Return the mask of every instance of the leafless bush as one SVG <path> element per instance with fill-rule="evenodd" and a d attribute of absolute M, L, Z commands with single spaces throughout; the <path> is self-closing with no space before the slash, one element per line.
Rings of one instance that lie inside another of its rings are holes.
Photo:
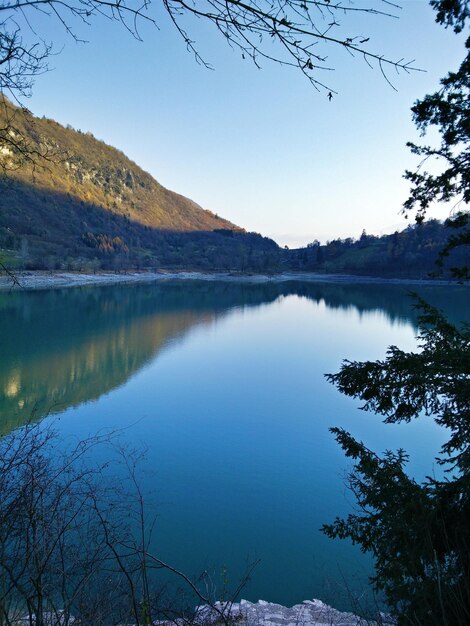
<path fill-rule="evenodd" d="M 106 433 L 66 446 L 51 429 L 37 424 L 27 426 L 0 439 L 0 626 L 70 626 L 77 623 L 98 626 L 125 624 L 148 625 L 161 617 L 182 623 L 194 622 L 196 613 L 186 609 L 202 603 L 214 606 L 222 623 L 228 623 L 229 609 L 215 607 L 215 590 L 205 574 L 196 582 L 149 552 L 153 524 L 148 521 L 145 498 L 139 483 L 138 471 L 141 453 L 122 449 L 115 435 Z M 157 585 L 155 574 L 162 570 L 173 575 L 180 583 L 176 592 Z M 91 462 L 91 453 L 98 448 L 103 462 Z"/>

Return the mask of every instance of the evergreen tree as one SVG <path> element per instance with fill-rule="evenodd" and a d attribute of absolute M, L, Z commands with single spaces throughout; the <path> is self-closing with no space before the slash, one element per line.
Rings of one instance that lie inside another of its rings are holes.
<path fill-rule="evenodd" d="M 463 323 L 460 328 L 450 324 L 439 311 L 419 299 L 419 348 L 417 352 L 404 352 L 395 346 L 390 347 L 385 360 L 361 363 L 345 361 L 339 373 L 326 376 L 343 393 L 362 400 L 364 410 L 373 411 L 384 417 L 387 424 L 408 421 L 424 414 L 430 416 L 450 433 L 438 460 L 445 470 L 440 478 L 429 477 L 420 484 L 406 474 L 407 453 L 401 449 L 396 452 L 387 451 L 381 456 L 370 450 L 343 429 L 333 428 L 332 432 L 354 465 L 348 481 L 358 503 L 358 511 L 322 527 L 329 537 L 349 538 L 374 556 L 375 572 L 372 581 L 376 589 L 382 590 L 399 624 L 464 626 L 470 622 L 470 324 Z M 418 207 L 417 221 L 422 222 L 429 204 L 434 201 L 458 198 L 465 206 L 470 199 L 469 137 L 470 133 L 469 53 L 459 69 L 441 81 L 442 89 L 416 103 L 413 109 L 414 121 L 423 132 L 436 125 L 442 138 L 438 149 L 410 144 L 414 152 L 425 157 L 435 157 L 445 165 L 440 173 L 407 172 L 405 176 L 413 183 L 410 199 L 405 203 L 405 211 Z M 466 0 L 432 0 L 431 4 L 437 11 L 436 21 L 460 33 L 470 15 Z M 441 256 L 447 255 L 454 247 L 470 244 L 470 233 L 468 228 L 449 241 Z M 469 212 L 461 211 L 449 223 L 461 227 L 470 225 Z M 468 266 L 464 265 L 453 270 L 459 278 L 469 278 Z M 470 52 L 470 38 L 466 45 Z"/>
<path fill-rule="evenodd" d="M 363 400 L 363 410 L 373 411 L 384 417 L 387 424 L 408 421 L 423 414 L 432 415 L 437 423 L 449 431 L 450 437 L 443 446 L 438 461 L 446 471 L 443 478 L 427 478 L 421 485 L 407 475 L 405 468 L 408 457 L 404 450 L 388 451 L 381 457 L 342 429 L 331 429 L 347 456 L 354 460 L 354 468 L 349 477 L 349 485 L 357 500 L 359 511 L 322 528 L 332 538 L 348 538 L 373 554 L 375 561 L 375 574 L 372 579 L 375 589 L 383 591 L 400 624 L 433 625 L 462 625 L 470 623 L 470 542 L 468 533 L 470 521 L 470 324 L 459 328 L 451 324 L 435 309 L 419 300 L 422 313 L 419 319 L 420 351 L 407 353 L 394 346 L 390 347 L 384 361 L 358 363 L 345 361 L 339 373 L 326 376 L 342 393 Z"/>

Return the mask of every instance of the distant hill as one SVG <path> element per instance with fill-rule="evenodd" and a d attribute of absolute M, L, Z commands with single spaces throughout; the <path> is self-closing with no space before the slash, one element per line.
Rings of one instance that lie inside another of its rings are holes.
<path fill-rule="evenodd" d="M 20 165 L 21 154 L 3 145 L 0 156 L 9 171 L 2 181 L 0 200 L 0 249 L 15 265 L 33 268 L 111 267 L 168 266 L 226 267 L 247 263 L 250 256 L 262 263 L 266 252 L 276 250 L 277 246 L 272 240 L 250 233 L 198 205 L 191 200 L 165 188 L 120 151 L 95 138 L 92 134 L 64 127 L 53 120 L 37 118 L 5 101 L 0 108 L 0 126 L 8 119 L 13 137 L 18 137 L 34 152 L 48 156 L 48 160 L 38 158 L 39 167 L 27 162 Z"/>
<path fill-rule="evenodd" d="M 459 246 L 446 257 L 443 264 L 439 264 L 439 254 L 450 238 L 458 235 L 461 229 L 450 228 L 438 220 L 432 219 L 420 224 L 412 224 L 402 231 L 380 237 L 368 234 L 364 231 L 358 240 L 350 238 L 332 240 L 323 245 L 316 241 L 303 248 L 287 252 L 287 262 L 290 268 L 305 271 L 351 274 L 396 278 L 427 278 L 431 277 L 448 278 L 452 276 L 450 269 L 454 266 L 461 267 L 470 266 L 470 246 Z"/>

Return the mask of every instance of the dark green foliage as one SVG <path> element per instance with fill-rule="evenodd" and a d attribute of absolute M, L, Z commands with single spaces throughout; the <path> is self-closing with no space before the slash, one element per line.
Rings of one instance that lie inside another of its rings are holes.
<path fill-rule="evenodd" d="M 464 27 L 466 19 L 470 18 L 470 9 L 468 0 L 431 0 L 430 4 L 436 12 L 436 22 L 445 26 L 446 27 L 453 27 L 454 32 L 458 33 L 462 31 Z"/>
<path fill-rule="evenodd" d="M 437 268 L 436 263 L 443 254 L 452 237 L 462 237 L 466 230 L 457 223 L 453 234 L 438 220 L 429 220 L 419 225 L 411 225 L 402 231 L 379 237 L 363 233 L 359 240 L 348 239 L 335 239 L 322 246 L 318 242 L 310 244 L 305 248 L 284 253 L 290 268 L 308 271 L 338 272 L 376 276 L 412 278 L 427 278 L 432 275 L 444 278 L 451 278 L 454 266 L 464 266 L 470 263 L 470 249 L 462 246 L 458 250 L 455 244 L 445 253 L 450 257 Z"/>
<path fill-rule="evenodd" d="M 432 127 L 437 129 L 441 137 L 440 146 L 420 145 L 411 142 L 407 144 L 413 153 L 423 158 L 421 164 L 416 171 L 405 171 L 405 178 L 411 181 L 412 187 L 409 198 L 404 204 L 405 212 L 417 207 L 416 219 L 419 223 L 423 221 L 427 210 L 432 202 L 456 200 L 458 204 L 463 204 L 457 216 L 448 220 L 450 226 L 456 225 L 464 231 L 450 238 L 440 257 L 441 268 L 443 260 L 455 248 L 459 248 L 470 245 L 470 215 L 465 207 L 470 201 L 470 37 L 466 42 L 467 54 L 458 70 L 450 73 L 441 80 L 441 88 L 433 94 L 426 95 L 422 100 L 417 101 L 412 109 L 414 122 L 423 135 Z M 461 32 L 470 16 L 470 8 L 468 0 L 431 0 L 431 5 L 436 11 L 436 21 L 446 27 L 452 27 L 456 33 Z M 453 276 L 460 279 L 470 279 L 470 269 L 467 263 L 451 267 Z M 421 171 L 421 167 L 429 158 L 440 166 L 440 173 L 432 173 Z"/>
<path fill-rule="evenodd" d="M 407 456 L 402 450 L 385 453 L 382 458 L 372 452 L 341 429 L 332 429 L 337 440 L 354 463 L 354 471 L 350 478 L 350 486 L 356 496 L 359 512 L 348 516 L 347 520 L 337 519 L 332 525 L 325 525 L 323 529 L 329 537 L 349 538 L 374 555 L 375 571 L 372 581 L 376 589 L 383 591 L 390 606 L 397 616 L 399 624 L 464 626 L 470 622 L 469 561 L 470 545 L 468 534 L 470 515 L 470 498 L 468 475 L 448 482 L 428 480 L 425 484 L 418 484 L 405 473 Z"/>
<path fill-rule="evenodd" d="M 462 250 L 462 248 L 467 251 L 466 260 L 459 265 L 450 267 L 450 271 L 454 278 L 461 280 L 467 280 L 470 276 L 470 259 L 468 252 L 470 245 L 470 228 L 465 228 L 470 222 L 470 213 L 459 213 L 454 217 L 446 220 L 446 226 L 457 231 L 450 235 L 444 247 L 440 252 L 436 264 L 442 269 L 445 262 L 454 250 Z"/>
<path fill-rule="evenodd" d="M 448 201 L 454 198 L 461 198 L 467 205 L 470 199 L 470 51 L 469 51 L 458 71 L 449 73 L 441 82 L 441 89 L 417 102 L 412 109 L 414 122 L 423 135 L 433 126 L 438 128 L 441 135 L 441 145 L 437 148 L 427 145 L 420 146 L 411 142 L 407 143 L 413 153 L 425 158 L 434 157 L 444 164 L 443 170 L 437 175 L 419 171 L 405 173 L 405 177 L 413 183 L 410 198 L 404 203 L 405 211 L 418 205 L 417 219 L 421 222 L 429 205 L 434 201 Z M 467 50 L 470 50 L 470 38 L 466 42 Z"/>
<path fill-rule="evenodd" d="M 455 462 L 461 470 L 470 469 L 470 326 L 466 324 L 459 328 L 449 323 L 440 312 L 419 300 L 418 306 L 422 313 L 420 317 L 419 351 L 407 353 L 394 346 L 389 347 L 385 361 L 359 363 L 345 361 L 339 373 L 326 376 L 342 393 L 365 401 L 362 409 L 375 412 L 385 417 L 385 423 L 406 421 L 424 414 L 433 416 L 437 423 L 451 431 L 450 440 L 443 446 L 441 463 Z"/>
<path fill-rule="evenodd" d="M 342 429 L 331 429 L 347 456 L 354 460 L 354 468 L 349 478 L 349 484 L 357 500 L 359 511 L 323 527 L 329 537 L 349 538 L 374 555 L 375 563 L 374 586 L 383 591 L 400 624 L 464 626 L 470 622 L 470 545 L 469 536 L 470 512 L 470 327 L 466 324 L 459 328 L 449 323 L 440 312 L 420 300 L 418 306 L 422 313 L 420 319 L 419 351 L 407 353 L 390 346 L 385 360 L 361 363 L 345 361 L 339 373 L 326 376 L 341 392 L 364 401 L 363 409 L 383 415 L 386 423 L 395 423 L 426 415 L 432 416 L 436 422 L 449 431 L 449 439 L 442 447 L 439 463 L 445 467 L 444 478 L 427 478 L 421 485 L 406 474 L 405 467 L 408 458 L 404 451 L 387 452 L 381 457 L 371 451 Z"/>

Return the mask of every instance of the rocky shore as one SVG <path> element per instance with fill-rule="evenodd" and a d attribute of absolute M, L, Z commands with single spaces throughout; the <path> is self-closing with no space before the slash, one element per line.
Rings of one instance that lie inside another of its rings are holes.
<path fill-rule="evenodd" d="M 415 279 L 397 279 L 337 274 L 320 274 L 304 272 L 288 272 L 277 274 L 250 274 L 227 272 L 223 272 L 165 271 L 156 272 L 146 271 L 133 271 L 118 273 L 107 272 L 95 273 L 27 271 L 17 272 L 13 275 L 0 274 L 0 290 L 30 290 L 75 287 L 73 286 L 119 284 L 142 282 L 151 282 L 165 280 L 197 280 L 243 282 L 256 283 L 296 281 L 325 283 L 362 284 L 384 284 L 423 285 L 427 284 L 438 285 L 452 284 L 450 281 Z"/>
<path fill-rule="evenodd" d="M 189 621 L 181 619 L 181 626 L 185 626 L 189 623 L 193 626 L 228 626 L 232 625 L 249 626 L 395 626 L 395 620 L 381 612 L 371 619 L 363 619 L 349 612 L 341 612 L 327 605 L 319 600 L 308 600 L 289 608 L 281 605 L 260 600 L 256 604 L 245 600 L 232 604 L 217 602 L 212 606 L 204 605 L 196 608 L 194 617 Z M 62 610 L 55 613 L 43 613 L 43 623 L 47 626 L 68 626 L 79 623 L 77 619 Z M 27 626 L 31 624 L 31 619 L 28 615 L 19 619 L 13 620 L 14 626 Z M 170 622 L 162 621 L 153 622 L 154 626 L 175 626 L 180 620 Z M 34 625 L 36 620 L 33 614 L 32 619 Z"/>
<path fill-rule="evenodd" d="M 349 612 L 341 612 L 319 600 L 315 599 L 305 601 L 290 608 L 261 600 L 255 603 L 242 600 L 229 606 L 217 602 L 213 607 L 206 606 L 198 607 L 195 622 L 202 625 L 220 623 L 222 613 L 228 617 L 228 621 L 249 626 L 380 626 L 391 626 L 395 623 L 392 618 L 382 613 L 378 614 L 371 619 L 363 619 Z"/>

